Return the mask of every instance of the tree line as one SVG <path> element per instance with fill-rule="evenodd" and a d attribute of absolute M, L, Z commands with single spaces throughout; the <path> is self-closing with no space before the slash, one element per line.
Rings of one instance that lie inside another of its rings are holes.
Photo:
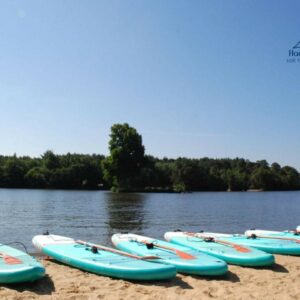
<path fill-rule="evenodd" d="M 117 191 L 172 192 L 199 191 L 244 191 L 253 189 L 258 190 L 300 190 L 300 174 L 295 168 L 288 166 L 281 167 L 277 162 L 269 165 L 266 159 L 254 162 L 241 158 L 231 159 L 227 158 L 219 159 L 204 158 L 196 159 L 183 158 L 171 159 L 165 158 L 161 159 L 145 154 L 145 149 L 142 143 L 142 137 L 134 128 L 125 123 L 112 125 L 109 146 L 109 156 L 100 155 L 72 154 L 58 155 L 48 150 L 40 158 L 33 158 L 26 156 L 0 156 L 0 187 L 13 188 L 41 188 L 64 189 L 110 189 Z"/>
<path fill-rule="evenodd" d="M 101 162 L 105 156 L 99 155 L 90 155 L 76 154 L 56 155 L 51 151 L 47 151 L 39 158 L 32 158 L 27 156 L 17 157 L 16 155 L 12 156 L 0 156 L 0 187 L 13 188 L 43 188 L 66 189 L 97 189 L 99 184 L 102 180 L 102 175 Z"/>

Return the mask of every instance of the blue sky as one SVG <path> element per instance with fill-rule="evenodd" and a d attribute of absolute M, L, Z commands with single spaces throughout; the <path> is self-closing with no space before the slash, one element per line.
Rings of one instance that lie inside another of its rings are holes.
<path fill-rule="evenodd" d="M 300 63 L 287 63 L 288 52 L 300 39 L 300 3 L 296 1 L 215 1 L 181 1 L 177 0 L 151 1 L 75 1 L 0 1 L 0 154 L 10 154 L 38 156 L 48 149 L 61 153 L 71 152 L 107 154 L 110 126 L 115 123 L 127 122 L 142 134 L 147 153 L 160 157 L 243 157 L 254 161 L 264 159 L 294 166 L 300 171 Z"/>

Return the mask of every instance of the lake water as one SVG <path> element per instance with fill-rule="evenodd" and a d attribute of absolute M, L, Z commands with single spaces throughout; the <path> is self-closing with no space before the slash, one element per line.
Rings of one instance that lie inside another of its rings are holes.
<path fill-rule="evenodd" d="M 220 192 L 173 194 L 117 194 L 101 191 L 80 191 L 0 189 L 0 243 L 7 243 L 16 241 L 24 243 L 30 252 L 34 251 L 31 241 L 33 236 L 48 231 L 52 233 L 104 244 L 111 245 L 110 238 L 113 233 L 122 232 L 132 232 L 162 239 L 165 231 L 179 229 L 190 231 L 197 231 L 201 230 L 218 232 L 241 233 L 250 228 L 277 229 L 275 230 L 293 229 L 300 224 L 300 192 L 238 192 L 234 193 Z"/>

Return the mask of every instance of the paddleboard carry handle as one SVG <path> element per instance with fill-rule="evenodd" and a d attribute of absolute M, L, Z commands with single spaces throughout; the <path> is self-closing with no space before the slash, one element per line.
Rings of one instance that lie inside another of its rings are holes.
<path fill-rule="evenodd" d="M 256 234 L 252 234 L 249 236 L 247 236 L 247 239 L 256 239 L 257 237 L 257 235 Z"/>
<path fill-rule="evenodd" d="M 148 249 L 153 249 L 154 248 L 154 244 L 152 243 L 146 243 L 147 250 Z"/>
<path fill-rule="evenodd" d="M 295 236 L 299 236 L 300 234 L 300 230 L 299 230 L 296 228 L 295 230 L 291 230 L 291 231 Z"/>

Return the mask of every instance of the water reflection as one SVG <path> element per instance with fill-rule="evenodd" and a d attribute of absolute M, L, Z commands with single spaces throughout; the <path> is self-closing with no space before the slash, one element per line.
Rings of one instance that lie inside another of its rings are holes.
<path fill-rule="evenodd" d="M 115 193 L 106 193 L 106 207 L 108 218 L 107 222 L 109 235 L 113 234 L 117 232 L 134 232 L 138 233 L 142 232 L 145 225 L 145 214 L 144 207 L 147 196 L 147 194 L 129 193 L 131 194 Z"/>

